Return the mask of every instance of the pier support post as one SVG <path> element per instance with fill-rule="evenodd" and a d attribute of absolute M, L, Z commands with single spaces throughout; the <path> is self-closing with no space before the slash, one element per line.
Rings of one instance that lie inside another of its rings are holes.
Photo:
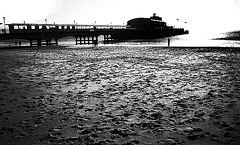
<path fill-rule="evenodd" d="M 58 39 L 55 39 L 55 44 L 58 45 Z"/>
<path fill-rule="evenodd" d="M 79 45 L 84 44 L 98 44 L 98 37 L 96 36 L 78 36 L 80 37 L 75 37 L 76 46 L 77 45 L 78 45 L 81 44 Z"/>
<path fill-rule="evenodd" d="M 46 40 L 46 46 L 51 46 L 51 40 Z"/>
<path fill-rule="evenodd" d="M 114 41 L 113 36 L 111 35 L 104 35 L 104 44 L 107 44 L 115 42 Z"/>
<path fill-rule="evenodd" d="M 33 40 L 29 40 L 30 41 L 30 45 L 32 48 L 33 44 Z"/>
<path fill-rule="evenodd" d="M 82 37 L 80 37 L 80 46 L 82 43 Z"/>
<path fill-rule="evenodd" d="M 98 38 L 99 37 L 95 36 L 93 38 L 93 44 L 96 45 L 98 44 Z"/>
<path fill-rule="evenodd" d="M 107 44 L 107 37 L 108 36 L 104 35 L 104 44 Z"/>
<path fill-rule="evenodd" d="M 90 37 L 87 37 L 87 44 L 90 44 Z"/>
<path fill-rule="evenodd" d="M 78 45 L 78 37 L 75 37 L 76 41 L 76 45 Z"/>
<path fill-rule="evenodd" d="M 37 39 L 37 45 L 40 46 L 41 46 L 41 39 Z"/>

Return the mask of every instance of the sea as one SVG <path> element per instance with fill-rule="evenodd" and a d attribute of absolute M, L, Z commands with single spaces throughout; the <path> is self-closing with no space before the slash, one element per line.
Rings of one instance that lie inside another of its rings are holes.
<path fill-rule="evenodd" d="M 230 32 L 226 33 L 206 33 L 202 34 L 196 33 L 191 33 L 191 32 L 188 34 L 161 38 L 155 39 L 140 39 L 132 40 L 117 42 L 110 44 L 104 44 L 103 41 L 103 37 L 99 36 L 98 41 L 99 39 L 98 46 L 112 45 L 121 46 L 158 46 L 163 47 L 168 45 L 168 38 L 170 39 L 170 46 L 177 47 L 202 47 L 240 47 L 240 38 L 238 35 L 238 39 L 233 40 L 228 38 Z M 21 46 L 29 46 L 29 42 L 25 40 L 12 40 L 10 41 L 0 41 L 0 47 L 4 47 L 19 46 L 21 42 Z M 80 47 L 80 45 L 77 45 L 76 45 L 74 37 L 65 37 L 58 40 L 60 46 L 76 47 Z M 82 46 L 92 46 L 90 45 L 81 45 Z"/>
<path fill-rule="evenodd" d="M 159 46 L 161 47 L 168 46 L 168 37 L 170 40 L 170 46 L 177 47 L 202 47 L 200 46 L 207 47 L 240 47 L 240 39 L 238 40 L 233 40 L 227 39 L 228 35 L 230 35 L 226 33 L 210 34 L 201 35 L 197 34 L 191 34 L 190 32 L 190 34 L 167 37 L 155 39 L 140 39 L 117 42 L 112 44 L 108 44 L 106 45 L 126 46 Z M 59 41 L 59 45 L 63 45 L 67 46 L 76 47 L 75 42 L 75 38 L 64 38 L 66 39 L 62 39 Z M 99 38 L 99 45 L 105 45 L 103 42 L 103 38 Z"/>

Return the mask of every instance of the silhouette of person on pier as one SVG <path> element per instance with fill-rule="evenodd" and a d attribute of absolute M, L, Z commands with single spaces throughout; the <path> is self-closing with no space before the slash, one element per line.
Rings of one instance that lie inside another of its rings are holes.
<path fill-rule="evenodd" d="M 168 38 L 168 47 L 170 47 L 170 38 Z"/>

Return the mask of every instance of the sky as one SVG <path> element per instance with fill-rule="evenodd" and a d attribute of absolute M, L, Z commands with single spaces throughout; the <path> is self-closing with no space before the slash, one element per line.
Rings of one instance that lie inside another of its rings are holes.
<path fill-rule="evenodd" d="M 183 27 L 193 32 L 202 33 L 206 33 L 224 31 L 240 30 L 240 17 L 238 16 L 240 13 L 240 0 L 0 0 L 0 23 L 2 23 L 2 17 L 6 17 L 6 23 L 21 23 L 24 21 L 27 23 L 45 23 L 45 19 L 47 19 L 47 23 L 68 24 L 73 24 L 74 20 L 78 24 L 108 24 L 125 25 L 129 19 L 139 17 L 149 17 L 154 13 L 162 17 L 164 22 L 165 20 L 168 25 L 172 25 L 178 27 Z"/>

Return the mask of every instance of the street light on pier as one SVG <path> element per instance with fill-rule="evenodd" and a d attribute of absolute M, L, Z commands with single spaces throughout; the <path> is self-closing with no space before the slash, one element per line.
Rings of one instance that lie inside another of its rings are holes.
<path fill-rule="evenodd" d="M 6 33 L 5 28 L 5 17 L 3 17 L 3 33 Z"/>

